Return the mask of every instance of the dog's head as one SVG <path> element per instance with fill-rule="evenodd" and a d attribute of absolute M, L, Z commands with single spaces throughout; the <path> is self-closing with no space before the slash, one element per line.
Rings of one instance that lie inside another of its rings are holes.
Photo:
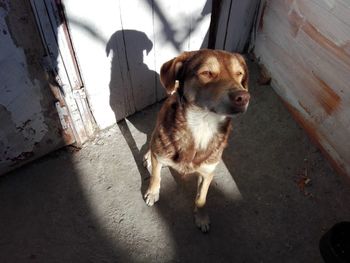
<path fill-rule="evenodd" d="M 239 54 L 216 50 L 198 50 L 200 51 L 185 52 L 173 59 L 163 64 L 160 75 L 161 81 L 168 94 L 172 94 L 175 92 L 179 92 L 181 96 L 185 97 L 186 101 L 200 107 L 219 114 L 226 115 L 232 115 L 236 113 L 245 112 L 249 103 L 250 95 L 248 92 L 248 70 L 244 58 Z"/>

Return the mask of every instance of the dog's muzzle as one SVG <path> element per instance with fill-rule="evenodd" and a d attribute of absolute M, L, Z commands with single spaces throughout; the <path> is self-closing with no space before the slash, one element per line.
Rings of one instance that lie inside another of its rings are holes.
<path fill-rule="evenodd" d="M 246 91 L 240 90 L 238 91 L 234 91 L 229 93 L 229 96 L 232 106 L 233 109 L 238 112 L 245 112 L 247 109 L 249 102 L 250 98 L 250 94 Z"/>

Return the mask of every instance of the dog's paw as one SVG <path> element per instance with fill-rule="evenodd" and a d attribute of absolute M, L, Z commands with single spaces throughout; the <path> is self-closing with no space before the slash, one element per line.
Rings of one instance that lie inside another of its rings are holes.
<path fill-rule="evenodd" d="M 149 150 L 143 157 L 143 166 L 148 169 L 150 169 L 151 165 L 151 153 Z"/>
<path fill-rule="evenodd" d="M 204 212 L 198 211 L 196 211 L 194 215 L 195 223 L 198 228 L 204 233 L 205 233 L 209 232 L 210 228 L 210 220 L 208 214 Z"/>
<path fill-rule="evenodd" d="M 144 196 L 145 201 L 148 206 L 153 206 L 155 202 L 156 203 L 159 199 L 159 191 L 154 193 L 153 193 L 149 191 L 148 190 Z"/>

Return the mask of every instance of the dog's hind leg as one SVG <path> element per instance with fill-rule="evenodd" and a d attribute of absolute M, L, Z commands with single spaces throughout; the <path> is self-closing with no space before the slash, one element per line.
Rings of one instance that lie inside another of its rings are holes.
<path fill-rule="evenodd" d="M 195 208 L 194 212 L 195 222 L 196 226 L 203 232 L 208 232 L 210 228 L 210 222 L 209 217 L 205 209 L 206 199 L 207 193 L 211 182 L 213 178 L 213 174 L 199 174 L 198 181 L 197 194 L 195 202 Z"/>
<path fill-rule="evenodd" d="M 152 169 L 150 180 L 150 183 L 145 195 L 144 194 L 145 201 L 148 206 L 152 206 L 153 204 L 159 200 L 160 185 L 161 177 L 161 172 L 162 164 L 158 162 L 157 158 L 150 152 L 151 163 Z"/>

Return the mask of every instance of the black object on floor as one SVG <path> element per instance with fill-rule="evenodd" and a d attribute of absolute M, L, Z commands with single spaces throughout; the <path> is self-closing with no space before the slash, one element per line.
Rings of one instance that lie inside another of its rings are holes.
<path fill-rule="evenodd" d="M 350 263 L 350 222 L 341 222 L 334 225 L 329 231 L 324 234 L 320 240 L 319 245 L 320 251 L 323 258 L 326 263 Z"/>

